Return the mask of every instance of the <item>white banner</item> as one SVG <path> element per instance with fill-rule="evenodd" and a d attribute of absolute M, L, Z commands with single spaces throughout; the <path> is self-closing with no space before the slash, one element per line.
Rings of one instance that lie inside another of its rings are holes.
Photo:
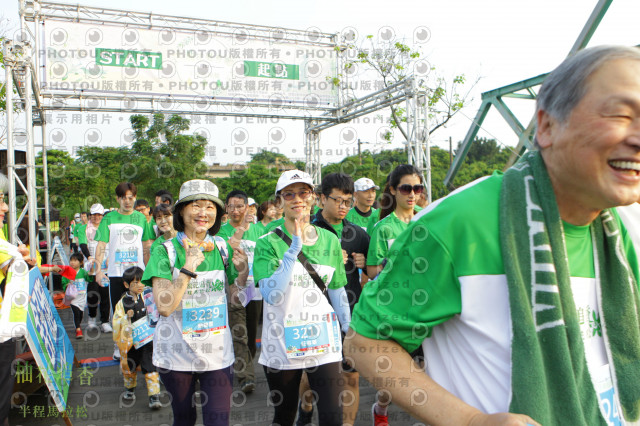
<path fill-rule="evenodd" d="M 337 107 L 337 91 L 330 79 L 337 76 L 337 51 L 330 47 L 280 40 L 254 39 L 244 33 L 234 35 L 195 30 L 191 32 L 164 29 L 150 30 L 47 20 L 45 24 L 45 48 L 43 52 L 45 68 L 44 92 L 69 91 L 97 94 L 115 93 L 134 98 L 138 96 L 159 96 L 198 97 L 211 102 L 217 99 L 247 104 L 281 102 L 283 106 L 294 104 L 298 107 Z"/>

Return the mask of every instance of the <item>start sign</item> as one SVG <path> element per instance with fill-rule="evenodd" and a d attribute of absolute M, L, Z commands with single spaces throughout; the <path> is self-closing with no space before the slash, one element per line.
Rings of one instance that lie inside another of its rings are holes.
<path fill-rule="evenodd" d="M 112 49 L 96 48 L 96 64 L 106 66 L 127 67 L 153 69 L 162 69 L 162 53 L 158 52 L 148 52 L 128 50 L 118 49 Z"/>

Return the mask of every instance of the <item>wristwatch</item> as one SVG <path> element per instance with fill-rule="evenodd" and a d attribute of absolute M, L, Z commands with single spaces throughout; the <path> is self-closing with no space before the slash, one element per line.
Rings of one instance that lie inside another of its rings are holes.
<path fill-rule="evenodd" d="M 190 277 L 191 278 L 197 278 L 197 274 L 185 268 L 181 268 L 180 271 L 182 273 Z"/>

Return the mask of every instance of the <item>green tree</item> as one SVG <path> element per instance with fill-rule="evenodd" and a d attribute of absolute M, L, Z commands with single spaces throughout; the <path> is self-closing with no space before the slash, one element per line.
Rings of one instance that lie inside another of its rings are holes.
<path fill-rule="evenodd" d="M 176 195 L 182 183 L 190 179 L 203 178 L 208 167 L 203 161 L 207 141 L 204 136 L 197 134 L 189 135 L 184 133 L 189 129 L 190 121 L 178 115 L 173 115 L 165 121 L 164 114 L 154 114 L 152 122 L 146 115 L 132 115 L 130 119 L 135 139 L 130 150 L 130 157 L 122 166 L 122 176 L 139 186 L 139 198 L 153 199 L 155 192 L 160 189 L 167 189 Z"/>
<path fill-rule="evenodd" d="M 344 68 L 338 77 L 331 79 L 335 86 L 349 87 L 345 81 L 355 67 L 362 67 L 364 71 L 372 71 L 380 77 L 384 87 L 388 87 L 412 75 L 416 78 L 417 88 L 425 91 L 428 97 L 429 133 L 433 133 L 444 125 L 470 101 L 470 93 L 478 80 L 468 87 L 465 86 L 466 78 L 464 74 L 458 74 L 450 80 L 436 74 L 436 68 L 427 62 L 418 48 L 414 48 L 399 41 L 377 39 L 369 34 L 361 45 L 350 43 L 335 48 L 343 52 L 344 57 L 354 59 L 347 59 L 344 63 Z M 407 120 L 405 108 L 402 103 L 390 107 L 391 112 L 390 123 L 392 129 L 396 127 L 407 141 L 410 137 L 406 124 Z M 385 137 L 391 141 L 392 134 L 388 131 Z"/>

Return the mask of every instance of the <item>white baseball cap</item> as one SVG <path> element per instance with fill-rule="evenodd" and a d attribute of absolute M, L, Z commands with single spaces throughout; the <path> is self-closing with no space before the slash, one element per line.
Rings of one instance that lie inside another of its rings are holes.
<path fill-rule="evenodd" d="M 74 218 L 78 219 L 79 218 L 81 217 L 80 213 L 75 213 Z"/>
<path fill-rule="evenodd" d="M 290 185 L 298 182 L 308 184 L 313 190 L 314 186 L 313 181 L 311 177 L 308 173 L 298 170 L 289 170 L 284 172 L 283 172 L 277 182 L 275 193 L 277 193 L 286 187 Z"/>
<path fill-rule="evenodd" d="M 96 214 L 104 215 L 105 210 L 102 204 L 98 203 L 94 204 L 90 207 L 90 213 L 91 215 Z"/>
<path fill-rule="evenodd" d="M 219 192 L 218 188 L 215 184 L 208 180 L 195 179 L 183 183 L 180 189 L 178 200 L 176 202 L 174 208 L 183 203 L 198 200 L 211 200 L 221 208 L 224 208 L 224 203 L 218 198 Z"/>
<path fill-rule="evenodd" d="M 250 197 L 249 196 L 247 205 L 249 206 L 254 205 L 258 205 L 256 201 L 252 198 Z"/>
<path fill-rule="evenodd" d="M 365 191 L 374 188 L 377 190 L 381 189 L 374 182 L 374 181 L 370 179 L 365 177 L 366 178 L 361 178 L 355 181 L 354 184 L 354 190 L 357 191 Z"/>

